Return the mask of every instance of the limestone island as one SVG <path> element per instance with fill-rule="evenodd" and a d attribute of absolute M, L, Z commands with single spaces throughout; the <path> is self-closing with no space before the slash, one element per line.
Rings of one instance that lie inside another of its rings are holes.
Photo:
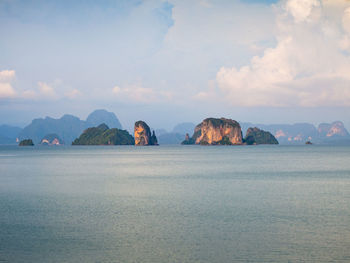
<path fill-rule="evenodd" d="M 34 146 L 34 144 L 32 140 L 33 139 L 25 139 L 21 141 L 20 140 L 19 146 Z"/>
<path fill-rule="evenodd" d="M 134 145 L 134 138 L 127 131 L 116 128 L 109 129 L 109 128 L 106 124 L 102 124 L 98 126 L 86 129 L 78 138 L 73 141 L 72 145 Z"/>
<path fill-rule="evenodd" d="M 257 128 L 249 128 L 247 131 L 246 136 L 247 137 L 243 138 L 242 132 L 240 124 L 236 121 L 231 119 L 221 118 L 207 118 L 195 127 L 193 136 L 191 138 L 187 133 L 185 140 L 181 143 L 184 145 L 198 144 L 201 145 L 242 145 L 273 144 L 278 144 L 277 140 L 271 133 L 261 130 Z"/>
<path fill-rule="evenodd" d="M 248 128 L 244 141 L 247 145 L 267 144 L 279 144 L 276 138 L 269 132 L 262 130 L 258 128 L 254 127 L 255 128 Z"/>
<path fill-rule="evenodd" d="M 239 145 L 243 144 L 243 140 L 242 135 L 240 124 L 238 122 L 231 119 L 221 118 L 207 118 L 195 127 L 193 137 L 186 136 L 186 140 L 181 143 L 184 144 L 189 144 L 212 145 Z"/>
<path fill-rule="evenodd" d="M 148 125 L 143 121 L 136 121 L 134 127 L 134 131 L 135 145 L 138 146 L 142 146 L 159 145 L 154 130 L 151 135 L 151 131 Z"/>

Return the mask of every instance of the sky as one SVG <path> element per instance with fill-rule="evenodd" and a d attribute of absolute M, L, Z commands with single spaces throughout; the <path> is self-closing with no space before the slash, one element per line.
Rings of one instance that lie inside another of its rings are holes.
<path fill-rule="evenodd" d="M 95 109 L 106 109 L 115 113 L 125 128 L 132 129 L 134 121 L 145 120 L 151 127 L 171 130 L 177 123 L 186 122 L 198 123 L 206 117 L 228 117 L 239 121 L 269 124 L 305 122 L 316 124 L 341 120 L 350 129 L 350 1 L 346 0 L 172 0 L 103 0 L 99 1 L 85 0 L 68 1 L 38 0 L 0 0 L 0 123 L 23 126 L 29 124 L 33 118 L 49 116 L 57 118 L 68 113 L 84 119 Z"/>

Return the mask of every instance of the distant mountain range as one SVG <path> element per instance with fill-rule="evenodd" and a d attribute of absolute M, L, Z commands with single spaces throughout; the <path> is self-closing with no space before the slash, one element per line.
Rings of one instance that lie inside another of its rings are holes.
<path fill-rule="evenodd" d="M 105 122 L 108 127 L 122 129 L 122 125 L 114 113 L 100 109 L 93 112 L 88 116 L 86 120 L 82 120 L 75 116 L 67 114 L 58 119 L 48 117 L 35 119 L 27 126 L 22 129 L 20 128 L 7 125 L 0 125 L 0 144 L 16 144 L 21 140 L 31 138 L 36 145 L 46 136 L 52 134 L 59 136 L 65 144 L 69 145 L 77 138 L 88 128 L 97 126 Z M 309 123 L 285 124 L 271 124 L 271 125 L 240 122 L 244 137 L 248 127 L 255 127 L 269 132 L 273 134 L 280 144 L 305 144 L 306 140 L 318 144 L 350 144 L 350 135 L 341 121 L 336 121 L 332 123 L 322 123 L 317 127 Z M 196 124 L 187 122 L 176 125 L 170 133 L 162 128 L 155 131 L 159 144 L 179 144 L 184 140 L 187 133 L 192 137 Z"/>
<path fill-rule="evenodd" d="M 159 144 L 180 144 L 184 140 L 187 133 L 192 135 L 195 127 L 196 126 L 194 123 L 186 122 L 185 123 L 181 123 L 175 126 L 171 132 L 167 132 L 166 130 L 162 129 L 160 129 L 156 130 L 156 134 L 158 139 Z"/>
<path fill-rule="evenodd" d="M 305 144 L 306 141 L 311 141 L 318 144 L 337 144 L 335 143 L 344 144 L 350 144 L 350 134 L 346 129 L 341 121 L 336 121 L 332 123 L 324 123 L 320 124 L 317 128 L 312 124 L 307 123 L 287 124 L 277 124 L 267 125 L 263 124 L 241 123 L 242 131 L 246 131 L 250 127 L 256 127 L 270 132 L 276 137 L 280 144 Z"/>
<path fill-rule="evenodd" d="M 16 144 L 16 138 L 18 138 L 19 134 L 20 133 L 22 129 L 21 128 L 7 125 L 0 125 L 0 144 Z"/>
<path fill-rule="evenodd" d="M 106 123 L 109 127 L 114 128 L 123 129 L 118 119 L 114 113 L 103 110 L 96 110 L 89 115 L 85 121 L 81 120 L 77 117 L 72 115 L 65 115 L 59 119 L 55 119 L 50 117 L 35 119 L 27 126 L 22 129 L 18 135 L 19 140 L 30 138 L 36 144 L 40 143 L 45 136 L 49 134 L 56 134 L 66 143 L 64 144 L 70 145 L 84 130 L 88 128 L 97 126 L 102 123 Z"/>

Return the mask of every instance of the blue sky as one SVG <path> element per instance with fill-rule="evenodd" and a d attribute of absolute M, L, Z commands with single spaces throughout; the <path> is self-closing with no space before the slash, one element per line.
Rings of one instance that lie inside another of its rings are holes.
<path fill-rule="evenodd" d="M 68 112 L 84 118 L 95 108 L 105 108 L 116 113 L 126 127 L 131 127 L 135 120 L 144 119 L 153 127 L 170 129 L 177 123 L 184 121 L 198 122 L 208 116 L 224 116 L 243 121 L 271 123 L 309 122 L 316 123 L 341 119 L 349 127 L 349 81 L 346 76 L 349 64 L 349 45 L 348 15 L 349 1 L 298 0 L 266 1 L 251 0 L 221 1 L 202 0 L 194 1 L 140 1 L 31 1 L 1 0 L 0 5 L 0 50 L 0 123 L 24 125 L 36 117 L 54 116 L 59 117 Z"/>

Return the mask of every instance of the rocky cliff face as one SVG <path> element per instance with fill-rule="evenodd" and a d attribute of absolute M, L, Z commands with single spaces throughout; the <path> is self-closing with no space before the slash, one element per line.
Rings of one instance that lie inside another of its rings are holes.
<path fill-rule="evenodd" d="M 243 144 L 242 133 L 241 128 L 239 123 L 231 119 L 221 118 L 220 119 L 216 118 L 206 118 L 203 122 L 196 126 L 192 138 L 188 141 L 192 142 L 196 144 L 209 145 L 219 145 L 217 144 L 225 145 Z"/>
<path fill-rule="evenodd" d="M 278 142 L 276 138 L 269 132 L 262 130 L 258 128 L 254 127 L 255 128 L 248 128 L 247 132 L 246 133 L 246 137 L 244 138 L 244 142 L 249 145 L 258 144 L 278 144 Z"/>
<path fill-rule="evenodd" d="M 135 145 L 139 146 L 154 145 L 158 145 L 157 139 L 155 134 L 153 130 L 153 132 L 152 135 L 149 127 L 145 122 L 141 121 L 138 121 L 135 123 L 134 130 Z"/>

